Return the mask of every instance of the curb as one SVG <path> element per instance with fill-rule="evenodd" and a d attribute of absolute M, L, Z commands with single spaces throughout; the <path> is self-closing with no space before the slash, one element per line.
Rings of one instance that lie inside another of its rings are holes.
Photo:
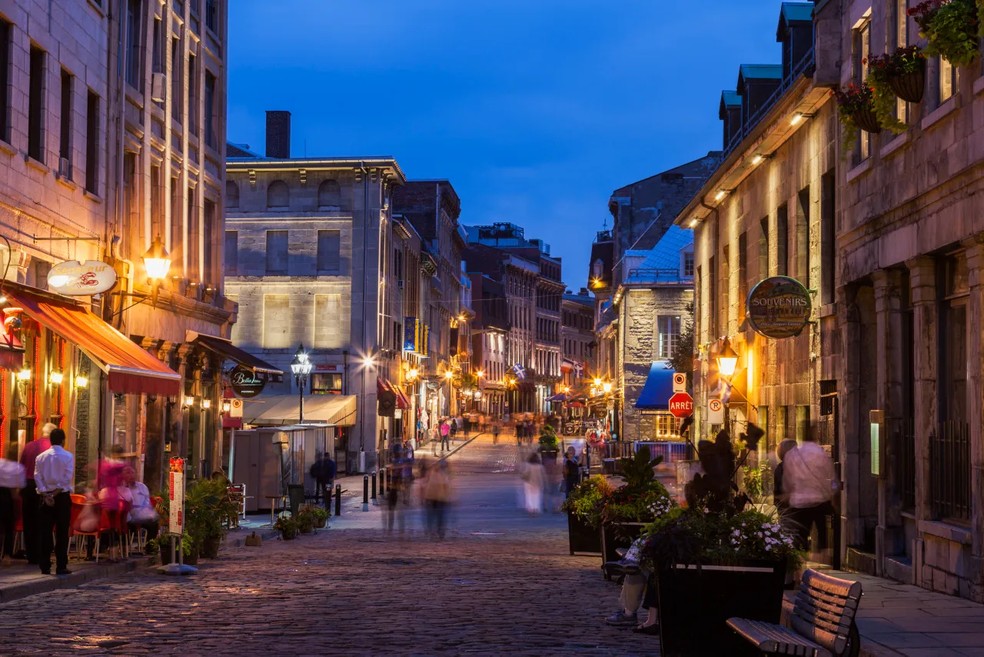
<path fill-rule="evenodd" d="M 138 559 L 103 565 L 99 564 L 90 566 L 66 576 L 47 576 L 39 574 L 38 578 L 0 588 L 0 604 L 6 603 L 38 594 L 66 588 L 74 588 L 92 581 L 116 576 L 136 570 L 143 562 Z"/>

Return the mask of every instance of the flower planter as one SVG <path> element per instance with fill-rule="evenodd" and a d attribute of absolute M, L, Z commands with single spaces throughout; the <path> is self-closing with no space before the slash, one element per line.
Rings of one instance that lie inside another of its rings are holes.
<path fill-rule="evenodd" d="M 696 657 L 758 655 L 758 651 L 736 636 L 726 625 L 727 618 L 736 616 L 776 623 L 780 620 L 786 566 L 784 562 L 754 562 L 730 565 L 708 565 L 678 564 L 671 568 L 661 569 L 656 573 L 661 650 L 662 657 Z"/>
<path fill-rule="evenodd" d="M 210 559 L 214 559 L 218 557 L 219 552 L 222 542 L 222 537 L 210 537 L 203 540 L 201 551 L 201 556 Z"/>
<path fill-rule="evenodd" d="M 632 522 L 622 523 L 603 523 L 601 531 L 602 565 L 609 561 L 616 561 L 621 558 L 616 550 L 621 547 L 628 548 L 631 544 L 640 534 L 646 523 Z M 610 579 L 609 575 L 605 574 L 605 579 Z"/>
<path fill-rule="evenodd" d="M 568 520 L 569 542 L 570 554 L 581 553 L 588 553 L 599 554 L 602 552 L 601 541 L 601 535 L 599 530 L 589 525 L 572 513 L 567 513 Z"/>
<path fill-rule="evenodd" d="M 856 111 L 852 114 L 852 118 L 855 124 L 860 129 L 870 133 L 879 133 L 882 129 L 872 108 L 864 108 Z"/>
<path fill-rule="evenodd" d="M 898 75 L 892 76 L 887 78 L 888 85 L 896 96 L 905 101 L 917 103 L 921 101 L 924 94 L 925 84 L 925 73 L 924 66 L 918 70 Z"/>

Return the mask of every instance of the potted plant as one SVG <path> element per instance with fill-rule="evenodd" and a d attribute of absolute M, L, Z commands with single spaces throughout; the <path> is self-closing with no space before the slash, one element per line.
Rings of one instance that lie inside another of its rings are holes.
<path fill-rule="evenodd" d="M 888 91 L 907 102 L 920 102 L 923 96 L 925 87 L 925 55 L 919 46 L 898 47 L 895 52 L 871 57 L 868 61 L 869 71 L 868 79 L 874 88 L 874 106 L 880 120 L 888 126 L 879 107 L 883 105 L 888 108 L 888 118 L 896 121 L 891 111 L 894 107 L 893 99 L 880 100 L 881 95 L 888 96 Z"/>
<path fill-rule="evenodd" d="M 540 431 L 539 438 L 539 451 L 544 462 L 550 461 L 556 463 L 559 453 L 559 443 L 556 431 L 552 425 L 548 424 L 544 424 Z"/>
<path fill-rule="evenodd" d="M 226 531 L 223 521 L 237 512 L 234 502 L 230 498 L 226 484 L 222 479 L 198 479 L 188 488 L 185 498 L 185 531 L 195 551 L 207 558 L 216 558 L 225 535 Z"/>
<path fill-rule="evenodd" d="M 753 509 L 745 509 L 748 498 L 733 485 L 734 475 L 743 463 L 736 464 L 731 442 L 726 432 L 721 432 L 715 442 L 701 441 L 698 450 L 704 474 L 696 476 L 686 489 L 687 507 L 672 508 L 645 527 L 644 559 L 654 572 L 659 600 L 662 654 L 668 656 L 742 654 L 743 647 L 725 624 L 732 615 L 772 622 L 779 621 L 786 570 L 798 566 L 803 555 L 795 549 L 793 537 L 785 532 L 776 519 Z M 747 443 L 753 450 L 755 439 Z"/>
<path fill-rule="evenodd" d="M 844 89 L 835 91 L 841 123 L 844 127 L 844 133 L 843 142 L 848 152 L 853 149 L 853 145 L 859 130 L 875 133 L 880 132 L 881 127 L 874 109 L 874 91 L 870 85 L 866 82 L 859 84 L 851 83 Z"/>
<path fill-rule="evenodd" d="M 323 526 L 327 515 L 322 508 L 307 504 L 300 505 L 296 518 L 300 533 L 312 533 L 316 527 Z M 319 511 L 325 517 L 320 517 Z"/>
<path fill-rule="evenodd" d="M 655 478 L 654 467 L 663 461 L 661 456 L 653 460 L 648 446 L 642 446 L 632 457 L 621 459 L 621 472 L 625 483 L 605 498 L 600 515 L 602 539 L 602 563 L 619 559 L 616 551 L 618 547 L 628 547 L 641 533 L 645 525 L 675 506 L 666 488 Z"/>
<path fill-rule="evenodd" d="M 292 540 L 299 534 L 299 522 L 294 518 L 286 514 L 281 514 L 277 519 L 273 526 L 281 532 L 281 538 L 284 540 Z"/>
<path fill-rule="evenodd" d="M 565 501 L 562 508 L 567 514 L 568 521 L 570 554 L 577 552 L 601 553 L 601 515 L 606 498 L 613 492 L 613 488 L 604 475 L 593 475 L 581 481 L 570 494 Z"/>
<path fill-rule="evenodd" d="M 974 62 L 979 53 L 979 44 L 982 8 L 973 0 L 926 0 L 909 9 L 907 14 L 913 17 L 920 29 L 920 35 L 927 40 L 926 54 L 931 56 L 938 55 L 945 59 L 955 66 L 967 66 Z"/>

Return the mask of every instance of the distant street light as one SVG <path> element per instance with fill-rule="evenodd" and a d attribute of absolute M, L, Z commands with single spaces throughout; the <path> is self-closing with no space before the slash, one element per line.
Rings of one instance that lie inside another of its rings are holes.
<path fill-rule="evenodd" d="M 302 424 L 304 419 L 304 408 L 303 397 L 304 387 L 312 368 L 312 364 L 309 359 L 308 355 L 301 344 L 295 354 L 293 359 L 290 364 L 291 370 L 294 375 L 296 383 L 298 387 L 299 401 L 299 424 Z"/>

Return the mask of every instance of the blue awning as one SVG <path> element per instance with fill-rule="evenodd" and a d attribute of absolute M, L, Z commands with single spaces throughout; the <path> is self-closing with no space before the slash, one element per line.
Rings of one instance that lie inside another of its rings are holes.
<path fill-rule="evenodd" d="M 646 382 L 635 404 L 635 408 L 664 411 L 668 410 L 668 401 L 673 394 L 673 369 L 668 363 L 660 361 L 652 363 Z"/>

